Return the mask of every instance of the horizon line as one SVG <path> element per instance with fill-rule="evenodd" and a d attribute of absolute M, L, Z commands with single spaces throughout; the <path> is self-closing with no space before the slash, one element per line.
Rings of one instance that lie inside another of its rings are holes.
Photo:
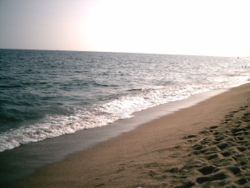
<path fill-rule="evenodd" d="M 156 55 L 160 55 L 177 56 L 194 56 L 211 57 L 225 57 L 245 58 L 249 58 L 250 56 L 233 56 L 215 55 L 206 55 L 188 54 L 174 54 L 160 53 L 142 52 L 126 52 L 118 51 L 120 52 L 112 51 L 97 51 L 89 50 L 91 51 L 85 50 L 72 50 L 54 49 L 43 49 L 21 48 L 1 48 L 0 46 L 0 50 L 12 50 L 35 51 L 47 51 L 70 52 L 81 52 L 98 53 L 116 53 L 133 54 Z"/>

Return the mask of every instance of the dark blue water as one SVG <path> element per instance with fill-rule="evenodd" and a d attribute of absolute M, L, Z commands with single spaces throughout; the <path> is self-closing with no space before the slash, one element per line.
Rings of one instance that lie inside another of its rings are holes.
<path fill-rule="evenodd" d="M 49 51 L 12 50 L 0 50 L 0 151 L 14 148 L 20 145 L 66 134 L 73 133 L 78 130 L 98 127 L 107 125 L 119 119 L 132 117 L 134 112 L 143 110 L 161 104 L 186 98 L 194 94 L 221 88 L 228 88 L 245 83 L 249 79 L 250 73 L 246 67 L 250 66 L 249 60 L 245 59 L 214 57 L 182 56 L 157 55 L 143 54 L 111 53 L 83 52 Z"/>

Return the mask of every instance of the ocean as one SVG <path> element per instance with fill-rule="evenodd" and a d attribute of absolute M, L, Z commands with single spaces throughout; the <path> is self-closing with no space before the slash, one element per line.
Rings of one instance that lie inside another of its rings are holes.
<path fill-rule="evenodd" d="M 2 50 L 0 52 L 0 152 L 13 149 L 21 145 L 36 142 L 86 129 L 94 129 L 98 127 L 107 126 L 119 120 L 133 117 L 134 113 L 163 104 L 184 99 L 196 94 L 214 90 L 231 88 L 248 82 L 250 77 L 250 59 L 233 57 L 213 57 L 197 56 L 146 54 L 118 53 L 61 51 L 15 50 Z"/>

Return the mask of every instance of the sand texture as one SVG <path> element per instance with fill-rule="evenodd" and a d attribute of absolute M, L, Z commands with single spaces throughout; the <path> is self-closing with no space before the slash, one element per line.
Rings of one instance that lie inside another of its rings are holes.
<path fill-rule="evenodd" d="M 164 168 L 156 168 L 151 171 L 152 178 L 159 178 L 158 174 L 162 175 L 160 177 L 165 177 L 172 183 L 164 185 L 167 187 L 224 187 L 250 187 L 250 118 L 250 109 L 248 105 L 245 105 L 225 116 L 225 120 L 219 124 L 208 128 L 195 135 L 189 135 L 183 138 L 187 141 L 183 144 L 173 148 L 176 152 L 171 156 L 179 159 L 179 166 L 177 162 L 172 168 L 162 169 Z"/>
<path fill-rule="evenodd" d="M 39 170 L 33 175 L 19 182 L 15 187 L 49 187 L 53 188 L 62 187 L 129 187 L 133 188 L 166 187 L 186 188 L 193 187 L 250 187 L 250 85 L 246 84 L 202 102 L 194 106 L 145 124 L 132 131 L 100 144 L 85 151 L 74 154 L 70 156 L 63 161 L 49 165 Z"/>

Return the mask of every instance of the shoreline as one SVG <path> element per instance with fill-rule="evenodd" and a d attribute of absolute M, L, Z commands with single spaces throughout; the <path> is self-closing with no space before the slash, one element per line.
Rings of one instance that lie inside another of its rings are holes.
<path fill-rule="evenodd" d="M 0 153 L 0 185 L 5 187 L 11 185 L 21 179 L 33 174 L 36 170 L 48 165 L 49 164 L 64 160 L 69 155 L 73 153 L 84 151 L 98 144 L 118 136 L 126 132 L 131 131 L 144 124 L 150 122 L 177 111 L 183 108 L 187 108 L 207 99 L 226 91 L 227 90 L 216 90 L 197 94 L 185 99 L 171 102 L 154 107 L 138 112 L 134 113 L 134 117 L 126 119 L 119 120 L 107 126 L 96 128 L 78 131 L 72 134 L 68 134 L 53 138 L 47 139 L 42 141 L 26 144 L 11 150 L 8 150 Z"/>
<path fill-rule="evenodd" d="M 193 142 L 182 139 L 191 135 L 198 135 L 194 137 L 204 138 L 200 132 L 212 126 L 223 125 L 220 123 L 225 122 L 225 116 L 228 115 L 232 116 L 232 112 L 241 112 L 237 110 L 245 106 L 244 111 L 249 109 L 250 84 L 245 84 L 238 87 L 233 88 L 226 92 L 215 96 L 188 108 L 182 109 L 174 113 L 144 124 L 131 131 L 124 133 L 119 136 L 98 144 L 95 146 L 84 151 L 72 154 L 62 161 L 54 163 L 40 169 L 30 176 L 20 181 L 15 187 L 118 187 L 134 187 L 138 186 L 145 187 L 167 187 L 171 185 L 178 186 L 173 184 L 169 173 L 178 173 L 176 169 L 180 169 L 179 167 L 184 160 L 180 160 L 181 156 L 186 156 L 187 152 L 183 149 L 177 149 L 184 147 L 186 142 Z M 208 181 L 204 183 L 210 183 L 214 180 L 205 175 L 201 181 Z M 174 172 L 162 172 L 161 168 L 169 168 L 171 165 Z M 191 183 L 199 184 L 200 179 L 197 183 L 192 180 Z M 219 174 L 222 177 L 228 176 L 224 174 Z M 241 182 L 249 180 L 245 178 Z M 218 178 L 216 181 L 222 180 Z M 161 171 L 160 177 L 159 170 Z"/>

